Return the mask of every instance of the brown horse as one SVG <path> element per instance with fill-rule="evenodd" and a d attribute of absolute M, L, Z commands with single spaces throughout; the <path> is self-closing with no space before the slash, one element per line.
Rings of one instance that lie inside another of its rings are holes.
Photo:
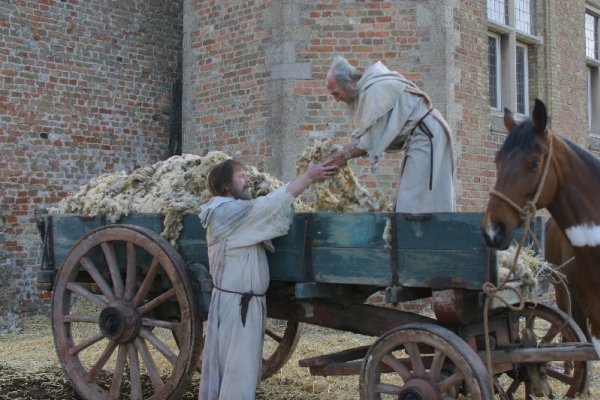
<path fill-rule="evenodd" d="M 600 355 L 600 302 L 597 293 L 600 288 L 600 209 L 597 202 L 600 197 L 600 161 L 591 154 L 567 139 L 561 137 L 547 128 L 548 115 L 544 104 L 536 99 L 531 118 L 519 124 L 514 119 L 510 111 L 505 108 L 504 123 L 510 133 L 496 156 L 497 180 L 482 221 L 484 236 L 489 246 L 500 249 L 508 247 L 516 230 L 527 215 L 526 210 L 532 210 L 532 202 L 537 196 L 536 209 L 547 208 L 571 244 L 577 265 L 577 276 L 574 283 L 576 296 L 583 312 L 590 322 L 592 342 Z"/>
<path fill-rule="evenodd" d="M 573 248 L 565 235 L 560 229 L 552 217 L 546 222 L 545 231 L 545 256 L 546 260 L 556 266 L 562 266 L 560 271 L 565 277 L 565 286 L 561 283 L 555 284 L 555 294 L 557 306 L 566 313 L 572 315 L 573 319 L 585 334 L 589 341 L 590 338 L 587 326 L 587 320 L 582 310 L 575 292 L 575 284 L 577 269 L 577 265 L 573 257 Z"/>

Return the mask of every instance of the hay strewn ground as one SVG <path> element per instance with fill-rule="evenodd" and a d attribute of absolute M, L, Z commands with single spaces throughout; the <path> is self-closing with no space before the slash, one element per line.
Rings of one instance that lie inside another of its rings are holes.
<path fill-rule="evenodd" d="M 73 400 L 80 399 L 71 387 L 69 381 L 62 372 L 55 353 L 49 320 L 49 316 L 37 316 L 24 317 L 24 329 L 22 333 L 5 335 L 0 338 L 0 399 L 21 400 L 43 400 L 56 399 Z M 257 400 L 318 400 L 322 399 L 339 400 L 358 399 L 358 377 L 315 377 L 310 375 L 308 370 L 298 366 L 298 359 L 316 356 L 347 348 L 371 343 L 371 338 L 317 327 L 304 325 L 299 343 L 292 357 L 284 367 L 272 377 L 264 381 L 257 394 Z M 600 397 L 600 369 L 596 361 L 594 368 L 590 396 L 579 397 L 582 400 L 592 400 Z M 199 378 L 197 373 L 182 399 L 187 400 L 196 399 L 197 395 Z"/>

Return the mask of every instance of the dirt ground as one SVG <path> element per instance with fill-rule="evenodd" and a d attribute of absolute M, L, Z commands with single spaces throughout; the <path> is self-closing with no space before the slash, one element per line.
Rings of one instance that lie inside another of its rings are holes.
<path fill-rule="evenodd" d="M 47 400 L 51 399 L 72 400 L 80 399 L 73 389 L 63 372 L 56 356 L 48 316 L 33 315 L 25 317 L 22 333 L 0 336 L 0 399 L 15 400 Z M 298 359 L 316 356 L 343 349 L 371 343 L 372 339 L 366 337 L 304 325 L 298 346 L 287 364 L 272 377 L 263 382 L 257 394 L 258 400 L 310 400 L 322 399 L 335 400 L 358 399 L 358 377 L 319 377 L 311 376 L 307 369 L 298 366 Z M 591 400 L 600 398 L 600 370 L 596 362 L 594 362 L 590 386 L 591 394 L 579 399 Z M 185 400 L 197 398 L 199 377 L 196 373 L 190 386 L 181 398 Z"/>

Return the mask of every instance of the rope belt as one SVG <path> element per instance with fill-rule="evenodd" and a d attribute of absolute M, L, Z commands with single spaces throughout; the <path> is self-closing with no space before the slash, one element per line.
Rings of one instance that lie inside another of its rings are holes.
<path fill-rule="evenodd" d="M 408 140 L 405 146 L 408 148 L 412 136 L 414 132 L 419 127 L 428 139 L 430 143 L 430 159 L 429 182 L 429 190 L 432 191 L 433 167 L 433 139 L 434 135 L 424 121 L 426 117 L 430 115 L 434 108 L 430 108 L 418 121 L 415 125 L 410 132 L 408 136 Z M 403 170 L 407 160 L 406 155 L 404 158 L 402 171 Z"/>
<path fill-rule="evenodd" d="M 233 291 L 221 288 L 215 285 L 213 285 L 214 288 L 220 291 L 233 294 L 237 294 L 242 296 L 240 300 L 241 314 L 241 320 L 244 327 L 245 325 L 248 308 L 250 300 L 254 297 L 264 297 L 267 293 L 257 294 L 251 291 L 247 292 L 241 292 Z"/>

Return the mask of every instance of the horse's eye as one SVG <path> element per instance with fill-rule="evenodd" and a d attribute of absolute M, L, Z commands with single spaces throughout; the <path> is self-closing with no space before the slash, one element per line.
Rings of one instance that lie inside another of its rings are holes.
<path fill-rule="evenodd" d="M 538 168 L 540 164 L 540 160 L 539 159 L 535 159 L 530 162 L 528 167 L 529 171 L 534 171 Z"/>

